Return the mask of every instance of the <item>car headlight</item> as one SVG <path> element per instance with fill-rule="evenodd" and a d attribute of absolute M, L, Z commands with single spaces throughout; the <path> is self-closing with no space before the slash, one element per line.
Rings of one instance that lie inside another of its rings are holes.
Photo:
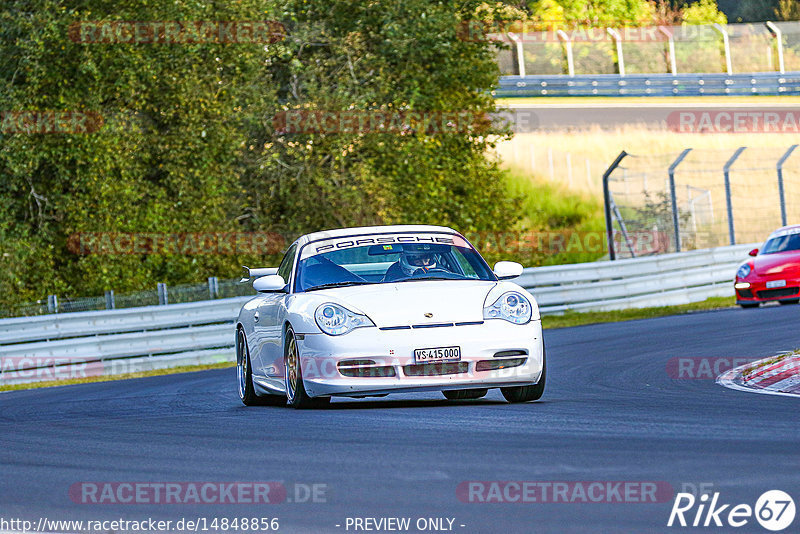
<path fill-rule="evenodd" d="M 736 274 L 737 278 L 746 278 L 751 272 L 751 268 L 749 264 L 745 264 L 741 266 L 740 266 Z"/>
<path fill-rule="evenodd" d="M 530 302 L 525 296 L 518 292 L 512 291 L 503 294 L 491 305 L 484 308 L 483 313 L 484 319 L 502 319 L 515 324 L 523 324 L 527 323 L 531 320 L 532 312 L 532 307 Z"/>
<path fill-rule="evenodd" d="M 326 303 L 321 305 L 316 309 L 315 316 L 316 323 L 323 332 L 329 335 L 336 336 L 345 334 L 357 328 L 364 327 L 375 326 L 373 322 L 365 315 L 355 313 L 337 304 L 331 303 Z"/>

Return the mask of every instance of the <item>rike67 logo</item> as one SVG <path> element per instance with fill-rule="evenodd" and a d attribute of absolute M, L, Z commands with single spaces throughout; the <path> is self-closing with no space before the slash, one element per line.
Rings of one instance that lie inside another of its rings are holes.
<path fill-rule="evenodd" d="M 762 494 L 757 500 L 754 507 L 744 503 L 735 505 L 719 503 L 720 493 L 716 492 L 712 495 L 704 494 L 697 498 L 690 493 L 677 493 L 669 518 L 667 526 L 696 527 L 722 526 L 740 527 L 750 524 L 753 518 L 764 528 L 771 531 L 782 531 L 792 524 L 796 514 L 795 504 L 791 496 L 780 490 L 771 490 Z"/>

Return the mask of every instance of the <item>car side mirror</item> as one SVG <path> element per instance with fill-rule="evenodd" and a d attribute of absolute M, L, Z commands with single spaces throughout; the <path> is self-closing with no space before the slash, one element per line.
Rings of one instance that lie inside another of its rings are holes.
<path fill-rule="evenodd" d="M 281 276 L 276 274 L 274 275 L 270 275 L 257 278 L 253 283 L 253 288 L 257 291 L 261 293 L 276 292 L 283 291 L 287 284 Z"/>
<path fill-rule="evenodd" d="M 495 264 L 493 271 L 497 278 L 501 280 L 513 279 L 520 276 L 523 271 L 523 266 L 517 262 L 501 261 Z"/>
<path fill-rule="evenodd" d="M 757 256 L 759 249 L 755 248 L 757 249 L 754 249 L 749 252 L 749 256 Z"/>

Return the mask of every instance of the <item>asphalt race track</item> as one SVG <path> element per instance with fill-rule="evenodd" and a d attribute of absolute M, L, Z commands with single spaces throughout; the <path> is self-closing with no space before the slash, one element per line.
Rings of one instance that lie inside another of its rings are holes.
<path fill-rule="evenodd" d="M 302 411 L 271 407 L 246 408 L 237 400 L 234 369 L 0 394 L 0 512 L 3 517 L 63 519 L 222 517 L 278 517 L 281 532 L 344 532 L 347 517 L 411 517 L 454 517 L 454 532 L 686 532 L 710 529 L 666 527 L 673 498 L 659 503 L 471 503 L 458 500 L 455 490 L 462 481 L 666 481 L 678 492 L 684 484 L 711 483 L 723 503 L 752 505 L 765 490 L 780 489 L 797 498 L 800 493 L 800 399 L 754 394 L 726 389 L 709 380 L 677 380 L 666 375 L 667 360 L 680 356 L 706 357 L 765 356 L 800 346 L 800 306 L 769 307 L 755 310 L 727 310 L 656 319 L 545 331 L 548 354 L 548 388 L 541 402 L 519 405 L 506 404 L 495 390 L 482 401 L 447 402 L 438 394 L 335 401 L 328 410 Z M 292 501 L 299 484 L 325 484 L 325 503 L 151 505 L 75 504 L 67 494 L 71 485 L 84 481 L 177 482 L 283 481 Z M 766 532 L 754 520 L 736 532 Z"/>

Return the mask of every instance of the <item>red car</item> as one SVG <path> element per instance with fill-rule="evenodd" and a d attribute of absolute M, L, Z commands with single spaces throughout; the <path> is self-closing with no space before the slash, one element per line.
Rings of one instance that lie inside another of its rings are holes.
<path fill-rule="evenodd" d="M 735 285 L 737 303 L 744 308 L 756 307 L 762 302 L 777 301 L 781 304 L 795 304 L 800 302 L 800 225 L 782 227 L 771 234 L 761 249 L 753 249 L 749 254 L 752 258 L 740 266 L 736 274 Z"/>

